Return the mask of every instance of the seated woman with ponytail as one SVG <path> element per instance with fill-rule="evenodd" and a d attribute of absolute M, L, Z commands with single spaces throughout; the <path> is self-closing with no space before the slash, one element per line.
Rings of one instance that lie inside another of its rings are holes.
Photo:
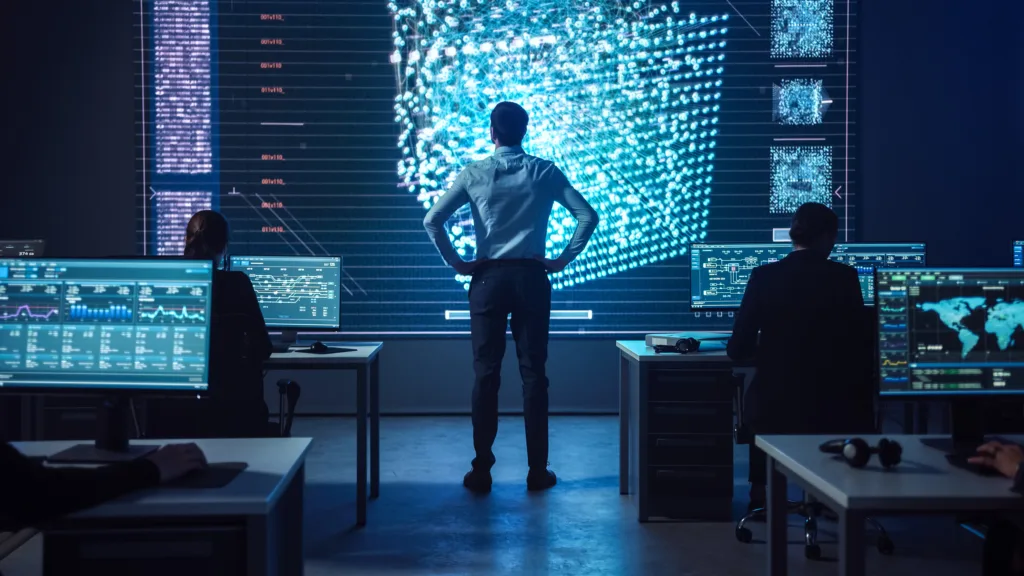
<path fill-rule="evenodd" d="M 147 426 L 151 436 L 226 437 L 260 437 L 269 435 L 269 411 L 264 399 L 263 376 L 263 362 L 270 357 L 272 345 L 254 288 L 246 274 L 223 270 L 230 232 L 226 219 L 216 211 L 205 210 L 197 213 L 190 219 L 186 231 L 184 257 L 188 259 L 209 260 L 214 263 L 209 374 L 209 398 L 200 402 L 198 415 L 194 405 L 178 400 L 161 402 L 153 426 Z"/>

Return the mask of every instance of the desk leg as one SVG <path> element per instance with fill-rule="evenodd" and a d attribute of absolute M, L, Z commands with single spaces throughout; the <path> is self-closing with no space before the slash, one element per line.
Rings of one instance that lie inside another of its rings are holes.
<path fill-rule="evenodd" d="M 620 353 L 619 394 L 620 439 L 620 494 L 624 495 L 628 494 L 629 476 L 629 417 L 630 413 L 629 396 L 629 377 L 630 363 L 626 356 Z"/>
<path fill-rule="evenodd" d="M 362 366 L 357 369 L 356 378 L 357 442 L 356 514 L 356 525 L 361 527 L 366 525 L 367 505 L 367 412 L 368 380 L 367 367 Z"/>
<path fill-rule="evenodd" d="M 838 559 L 840 576 L 865 576 L 865 547 L 866 517 L 860 513 L 848 511 L 839 511 L 839 548 Z"/>
<path fill-rule="evenodd" d="M 380 363 L 378 354 L 374 359 L 370 367 L 369 395 L 370 441 L 370 498 L 374 499 L 379 497 L 380 473 L 380 442 L 379 438 L 380 422 L 379 387 L 379 377 Z"/>
<path fill-rule="evenodd" d="M 787 540 L 788 536 L 787 513 L 787 479 L 781 472 L 776 469 L 775 460 L 769 456 L 767 460 L 767 522 L 768 572 L 769 576 L 785 576 L 787 572 Z"/>

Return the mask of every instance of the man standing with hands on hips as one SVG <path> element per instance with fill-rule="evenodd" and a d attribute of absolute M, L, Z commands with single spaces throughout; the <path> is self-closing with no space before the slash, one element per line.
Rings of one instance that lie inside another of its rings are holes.
<path fill-rule="evenodd" d="M 506 346 L 506 332 L 509 316 L 523 383 L 524 411 L 529 468 L 527 489 L 544 490 L 556 485 L 556 475 L 547 469 L 548 447 L 548 380 L 545 372 L 551 305 L 551 285 L 546 274 L 561 271 L 581 253 L 598 224 L 598 215 L 553 163 L 525 153 L 521 145 L 527 129 L 528 115 L 522 107 L 512 102 L 500 102 L 490 114 L 490 136 L 495 145 L 494 155 L 465 167 L 449 190 L 440 197 L 425 217 L 424 228 L 446 262 L 459 274 L 472 276 L 469 297 L 475 380 L 472 399 L 473 440 L 476 454 L 463 485 L 474 493 L 489 493 L 492 482 L 490 470 L 496 460 L 491 449 L 497 433 L 500 369 Z M 467 262 L 456 253 L 444 225 L 454 212 L 468 203 L 471 207 L 476 235 L 476 260 Z M 548 223 L 555 201 L 567 209 L 577 220 L 577 228 L 562 254 L 555 260 L 544 258 Z"/>

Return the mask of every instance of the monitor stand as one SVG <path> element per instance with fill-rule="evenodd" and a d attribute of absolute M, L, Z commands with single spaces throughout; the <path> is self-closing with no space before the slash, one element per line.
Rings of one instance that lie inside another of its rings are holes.
<path fill-rule="evenodd" d="M 951 426 L 951 436 L 942 438 L 922 438 L 921 443 L 929 447 L 937 449 L 949 454 L 973 454 L 976 450 L 985 440 L 983 424 L 982 403 L 978 400 L 953 398 L 950 402 Z"/>
<path fill-rule="evenodd" d="M 293 347 L 297 346 L 298 335 L 297 331 L 284 330 L 279 338 L 272 341 L 272 352 L 281 353 L 291 352 Z"/>
<path fill-rule="evenodd" d="M 47 462 L 66 464 L 105 464 L 132 461 L 156 451 L 161 446 L 155 445 L 133 445 L 129 443 L 129 424 L 131 420 L 130 398 L 126 396 L 113 396 L 104 399 L 97 410 L 97 434 L 95 442 L 91 444 L 78 444 L 47 458 Z"/>

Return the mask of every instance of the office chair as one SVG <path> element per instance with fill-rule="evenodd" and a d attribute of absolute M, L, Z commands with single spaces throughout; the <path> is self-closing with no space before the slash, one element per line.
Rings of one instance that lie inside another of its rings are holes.
<path fill-rule="evenodd" d="M 804 554 L 807 559 L 816 560 L 821 558 L 821 549 L 818 543 L 818 517 L 829 516 L 824 505 L 805 494 L 804 500 L 787 502 L 787 515 L 795 515 L 804 518 Z M 755 435 L 745 421 L 743 415 L 745 384 L 745 378 L 736 378 L 735 405 L 736 421 L 734 433 L 738 445 L 751 444 Z M 767 517 L 766 509 L 762 507 L 749 512 L 737 523 L 735 534 L 738 541 L 749 544 L 752 540 L 752 533 L 745 525 L 756 520 L 766 521 Z M 879 552 L 884 555 L 891 555 L 894 551 L 894 544 L 885 529 L 876 519 L 870 517 L 865 520 L 878 534 L 876 545 Z"/>

